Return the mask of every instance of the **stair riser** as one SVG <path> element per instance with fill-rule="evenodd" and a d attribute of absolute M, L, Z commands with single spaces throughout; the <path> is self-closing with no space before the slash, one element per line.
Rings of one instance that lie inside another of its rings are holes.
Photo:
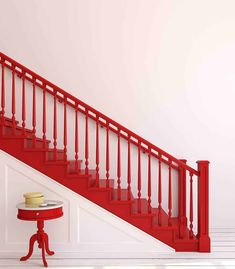
<path fill-rule="evenodd" d="M 81 170 L 81 165 L 82 161 L 80 160 L 78 160 L 77 164 L 77 168 L 75 163 L 74 161 L 72 162 L 68 165 L 67 174 L 75 174 L 80 172 Z"/>
<path fill-rule="evenodd" d="M 55 153 L 52 151 L 48 152 L 46 152 L 46 160 L 63 160 L 65 159 L 64 152 L 60 152 L 56 151 Z"/>
<path fill-rule="evenodd" d="M 106 209 L 112 212 L 121 218 L 130 218 L 130 213 L 131 207 L 130 209 L 131 205 L 129 204 L 119 204 L 115 202 L 113 202 L 111 203 L 107 205 L 106 204 Z"/>
<path fill-rule="evenodd" d="M 29 149 L 48 149 L 49 147 L 49 142 L 44 143 L 44 141 L 40 141 L 36 140 L 35 143 L 33 140 L 25 139 L 24 142 L 24 146 L 26 150 Z"/>
<path fill-rule="evenodd" d="M 3 134 L 6 136 L 10 135 L 8 136 L 14 135 L 19 136 L 23 135 L 23 129 L 15 128 L 17 129 L 13 130 L 12 126 L 4 126 L 3 129 Z M 25 130 L 25 135 L 26 133 L 27 137 L 32 138 L 33 136 L 33 132 L 29 131 L 30 130 Z"/>

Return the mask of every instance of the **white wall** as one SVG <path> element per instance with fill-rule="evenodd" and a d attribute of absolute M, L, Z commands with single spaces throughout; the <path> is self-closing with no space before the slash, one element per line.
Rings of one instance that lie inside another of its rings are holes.
<path fill-rule="evenodd" d="M 187 158 L 193 166 L 198 159 L 207 159 L 211 161 L 210 189 L 211 199 L 211 228 L 234 228 L 235 220 L 231 210 L 235 205 L 233 197 L 233 175 L 235 138 L 235 125 L 233 124 L 235 88 L 235 33 L 234 0 L 200 0 L 157 1 L 131 0 L 104 0 L 30 1 L 2 0 L 0 22 L 0 47 L 1 51 L 18 60 L 68 91 L 169 152 L 177 157 Z"/>

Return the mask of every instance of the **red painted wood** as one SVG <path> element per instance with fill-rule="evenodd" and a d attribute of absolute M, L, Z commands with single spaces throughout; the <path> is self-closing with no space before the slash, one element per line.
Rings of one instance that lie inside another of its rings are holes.
<path fill-rule="evenodd" d="M 22 134 L 25 135 L 25 129 L 26 123 L 25 125 L 26 115 L 25 99 L 25 74 L 23 71 L 22 82 Z"/>
<path fill-rule="evenodd" d="M 54 89 L 54 113 L 53 124 L 54 122 L 53 127 L 53 144 L 54 148 L 53 155 L 55 161 L 57 158 L 57 102 L 56 95 L 57 97 L 57 93 Z"/>
<path fill-rule="evenodd" d="M 109 179 L 110 173 L 109 175 L 110 163 L 110 159 L 109 154 L 110 156 L 109 147 L 109 124 L 110 123 L 106 122 L 107 125 L 106 130 L 106 187 L 109 187 Z"/>
<path fill-rule="evenodd" d="M 187 165 L 182 162 L 178 159 L 169 154 L 153 144 L 139 136 L 123 126 L 119 124 L 110 118 L 106 116 L 97 110 L 71 95 L 47 80 L 42 77 L 21 64 L 4 54 L 0 52 L 1 58 L 6 60 L 10 62 L 11 64 L 5 64 L 9 69 L 13 69 L 12 68 L 11 63 L 18 67 L 29 75 L 24 78 L 32 82 L 32 77 L 38 78 L 36 79 L 42 83 L 36 83 L 37 86 L 42 88 L 46 85 L 54 89 L 58 92 L 63 96 L 67 96 L 72 102 L 68 101 L 68 105 L 74 107 L 74 103 L 78 104 L 85 109 L 85 113 L 83 109 L 79 110 L 86 115 L 88 110 L 94 114 L 99 116 L 99 118 L 105 120 L 99 122 L 103 127 L 107 124 L 104 122 L 108 122 L 117 128 L 117 130 L 120 129 L 124 133 L 126 133 L 126 135 L 123 134 L 120 136 L 128 140 L 128 135 L 132 135 L 130 136 L 134 139 L 130 141 L 135 145 L 139 144 L 135 141 L 141 141 L 142 145 L 145 145 L 141 149 L 148 149 L 149 145 L 154 151 L 158 152 L 158 154 L 152 153 L 157 159 L 159 156 L 163 156 L 168 159 L 177 164 L 177 166 L 173 165 L 176 170 L 179 165 L 183 167 L 188 171 L 193 173 L 193 174 L 199 176 L 198 171 Z M 47 88 L 44 89 L 50 94 L 54 94 L 51 90 Z M 87 116 L 95 120 L 97 116 L 93 116 L 90 114 Z M 57 97 L 61 102 L 65 102 L 63 97 Z M 22 71 L 16 70 L 17 74 L 22 75 Z M 168 163 L 163 157 L 161 160 L 164 163 Z M 110 127 L 111 131 L 115 132 L 115 128 Z"/>
<path fill-rule="evenodd" d="M 56 151 L 56 156 L 58 159 L 55 163 L 45 164 L 45 156 L 43 151 L 34 151 L 30 157 L 25 155 L 22 146 L 17 144 L 19 140 L 10 140 L 6 143 L 7 137 L 4 136 L 4 141 L 0 141 L 0 148 L 6 151 L 59 182 L 77 192 L 107 209 L 159 239 L 174 247 L 177 250 L 199 250 L 198 240 L 195 236 L 191 237 L 190 243 L 185 241 L 192 232 L 193 228 L 193 214 L 190 213 L 189 220 L 190 222 L 189 229 L 187 228 L 186 207 L 186 172 L 189 172 L 192 178 L 195 175 L 201 178 L 201 194 L 198 198 L 198 203 L 204 219 L 208 211 L 205 205 L 206 201 L 206 187 L 204 183 L 203 173 L 196 170 L 187 165 L 183 160 L 179 160 L 142 138 L 116 122 L 74 97 L 59 88 L 11 59 L 4 56 L 0 53 L 1 59 L 5 61 L 4 66 L 2 65 L 3 70 L 9 69 L 12 73 L 15 81 L 15 73 L 22 81 L 22 127 L 16 125 L 16 132 L 25 130 L 25 134 L 31 138 L 33 137 L 37 122 L 34 129 L 34 121 L 32 118 L 32 131 L 23 127 L 23 105 L 25 97 L 23 93 L 23 81 L 27 81 L 31 83 L 33 87 L 33 108 L 35 103 L 35 108 L 37 103 L 36 96 L 34 101 L 34 92 L 39 89 L 43 89 L 43 140 L 37 139 L 37 146 L 43 141 L 48 146 L 49 141 L 46 142 L 46 111 L 47 109 L 46 98 L 54 97 L 53 149 L 48 149 L 46 156 L 54 156 L 50 152 L 54 154 L 57 142 L 57 101 L 64 103 L 64 148 L 61 154 L 67 157 L 67 122 L 67 106 L 74 108 L 78 112 L 85 115 L 85 170 L 79 171 L 76 176 L 76 182 L 71 180 L 75 176 L 71 174 L 64 174 L 69 163 L 58 163 L 67 159 L 58 157 L 60 152 Z M 105 185 L 96 184 L 99 179 L 100 154 L 99 150 L 100 142 L 99 126 L 106 128 L 106 154 L 105 158 L 106 172 L 106 176 Z M 110 141 L 113 137 L 110 133 L 117 134 L 118 140 L 117 159 L 117 163 L 113 164 L 117 170 L 117 188 L 115 189 L 109 178 L 110 176 Z M 179 215 L 177 220 L 172 215 L 172 169 L 179 171 Z M 88 119 L 94 120 L 96 125 L 95 167 L 91 171 L 88 167 L 89 163 L 89 135 L 91 131 L 88 128 Z M 151 164 L 154 159 L 158 159 L 158 208 L 151 208 L 152 185 Z M 132 193 L 131 166 L 131 145 L 137 146 L 137 171 L 133 171 L 137 176 L 137 199 L 134 198 Z M 126 165 L 122 159 L 123 169 L 127 169 L 127 189 L 121 189 L 121 138 L 126 140 L 128 144 L 127 160 Z M 162 182 L 166 182 L 165 174 L 161 170 L 167 167 L 169 168 L 168 181 L 169 186 L 168 191 L 168 210 L 167 214 L 162 207 L 162 199 L 167 196 L 162 194 Z M 144 163 L 141 157 L 142 152 L 148 154 L 148 169 L 147 176 L 142 178 L 141 173 L 142 166 Z M 206 223 L 200 219 L 201 234 L 201 252 L 205 247 L 206 241 L 205 237 Z M 3 93 L 1 102 L 5 114 L 5 89 L 4 72 L 1 77 L 3 82 L 2 91 Z M 6 135 L 9 133 L 13 125 L 12 116 L 10 120 L 4 117 L 3 121 L 7 123 Z M 169 233 L 163 232 L 160 230 L 153 234 L 152 229 L 160 228 L 163 229 L 167 226 Z M 76 151 L 76 140 L 75 143 L 75 159 L 73 167 L 78 160 L 78 141 Z M 147 194 L 142 193 L 142 184 L 147 184 Z M 95 189 L 94 195 L 87 190 L 88 186 Z M 174 230 L 179 227 L 179 236 L 174 232 L 174 240 L 172 236 Z M 12 93 L 16 83 L 12 81 Z M 75 134 L 76 132 L 76 117 L 75 115 Z M 106 190 L 100 194 L 99 189 Z M 66 180 L 66 176 L 70 176 L 70 180 Z M 138 218 L 133 220 L 137 212 Z M 154 216 L 153 222 L 150 213 Z M 31 116 L 34 117 L 34 109 Z M 74 138 L 78 137 L 78 131 Z M 135 202 L 132 207 L 133 200 Z M 58 94 L 56 97 L 54 93 Z"/>
<path fill-rule="evenodd" d="M 23 220 L 31 221 L 44 220 L 49 220 L 61 217 L 63 215 L 63 211 L 62 207 L 57 208 L 43 210 L 39 210 L 35 209 L 36 210 L 30 210 L 18 209 L 18 213 L 17 218 Z"/>
<path fill-rule="evenodd" d="M 151 204 L 151 148 L 149 148 L 148 155 L 148 213 L 151 213 L 151 207 L 152 209 Z"/>
<path fill-rule="evenodd" d="M 141 213 L 141 199 L 140 201 L 141 197 L 141 143 L 139 140 L 138 153 L 138 213 Z"/>
<path fill-rule="evenodd" d="M 161 169 L 161 155 L 160 158 L 158 161 L 158 225 L 161 226 L 162 224 L 162 186 Z"/>
<path fill-rule="evenodd" d="M 78 111 L 76 108 L 75 113 L 75 172 L 78 173 Z"/>
<path fill-rule="evenodd" d="M 128 188 L 127 186 L 128 192 L 128 200 L 132 199 L 131 198 L 131 154 L 130 141 L 130 137 L 129 135 L 128 142 L 128 156 L 127 171 L 127 180 Z"/>
<path fill-rule="evenodd" d="M 190 225 L 189 223 L 190 230 L 189 235 L 192 240 L 193 236 L 193 175 L 194 174 L 190 173 L 190 214 L 189 219 Z"/>
<path fill-rule="evenodd" d="M 1 109 L 2 125 L 6 124 L 5 123 L 5 116 L 4 118 L 5 114 L 5 64 L 3 58 L 2 60 L 2 68 L 1 83 Z M 3 128 L 2 129 L 3 131 Z"/>
<path fill-rule="evenodd" d="M 168 225 L 171 226 L 172 224 L 172 168 L 173 167 L 169 166 L 169 173 L 168 178 L 169 176 L 168 189 Z"/>
<path fill-rule="evenodd" d="M 67 97 L 65 97 L 64 106 L 64 134 L 63 132 L 64 137 L 63 141 L 64 147 L 64 159 L 66 162 L 67 158 Z"/>
<path fill-rule="evenodd" d="M 179 235 L 181 239 L 184 237 L 186 230 L 187 226 L 186 209 L 186 172 L 185 168 L 181 167 L 179 167 L 178 189 L 178 199 L 179 217 Z M 185 163 L 187 162 L 187 160 L 183 159 L 180 160 Z"/>
<path fill-rule="evenodd" d="M 86 174 L 88 174 L 88 170 L 89 160 L 88 161 L 89 155 L 89 143 L 88 138 L 89 140 L 88 135 L 88 109 L 86 109 L 85 122 L 85 170 Z"/>
<path fill-rule="evenodd" d="M 199 251 L 202 252 L 210 252 L 210 247 L 209 226 L 209 161 L 199 161 L 197 162 L 198 166 L 198 170 L 200 175 L 198 178 L 198 235 L 197 235 L 199 242 Z"/>
<path fill-rule="evenodd" d="M 49 266 L 48 265 L 45 256 L 45 252 L 49 255 L 54 255 L 54 251 L 49 250 L 49 239 L 48 235 L 44 230 L 44 221 L 47 220 L 55 219 L 63 216 L 62 206 L 58 208 L 56 208 L 45 210 L 28 210 L 18 209 L 18 216 L 17 214 L 18 219 L 29 221 L 37 221 L 37 229 L 38 227 L 37 233 L 31 236 L 29 243 L 29 250 L 26 256 L 21 257 L 19 261 L 25 261 L 29 259 L 32 256 L 33 252 L 34 243 L 36 242 L 38 243 L 38 247 L 42 250 L 42 258 L 44 266 L 45 267 Z"/>
<path fill-rule="evenodd" d="M 15 70 L 13 65 L 12 69 L 13 67 L 12 72 L 12 118 L 13 132 L 14 136 L 16 132 L 16 121 L 15 114 L 16 110 L 15 105 Z"/>
<path fill-rule="evenodd" d="M 97 115 L 96 128 L 96 185 L 98 188 L 99 184 L 99 124 L 98 122 L 99 118 Z"/>
<path fill-rule="evenodd" d="M 120 131 L 119 129 L 118 135 L 118 139 L 117 154 L 117 179 L 118 195 L 118 200 L 122 199 L 121 198 L 121 178 L 120 180 L 121 174 L 121 158 L 120 143 Z"/>
<path fill-rule="evenodd" d="M 43 135 L 44 147 L 46 147 L 46 86 L 44 83 L 43 92 L 43 128 L 42 126 Z"/>
<path fill-rule="evenodd" d="M 32 119 L 33 135 L 33 146 L 35 149 L 36 143 L 36 91 L 35 78 L 33 81 L 33 100 L 32 115 Z"/>

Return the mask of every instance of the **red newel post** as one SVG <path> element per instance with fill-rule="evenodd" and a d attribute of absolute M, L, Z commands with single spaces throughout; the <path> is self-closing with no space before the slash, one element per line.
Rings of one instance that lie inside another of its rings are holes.
<path fill-rule="evenodd" d="M 179 233 L 181 240 L 184 236 L 184 234 L 187 226 L 186 209 L 186 172 L 185 168 L 181 167 L 179 167 L 179 172 L 178 191 L 178 198 L 179 204 L 178 202 L 179 214 L 179 224 L 180 222 L 179 229 Z M 187 160 L 183 159 L 180 160 L 180 161 L 185 163 L 186 165 Z"/>
<path fill-rule="evenodd" d="M 209 226 L 209 161 L 197 161 L 198 167 L 199 176 L 198 177 L 198 233 L 197 237 L 199 241 L 199 252 L 210 252 L 210 247 Z"/>

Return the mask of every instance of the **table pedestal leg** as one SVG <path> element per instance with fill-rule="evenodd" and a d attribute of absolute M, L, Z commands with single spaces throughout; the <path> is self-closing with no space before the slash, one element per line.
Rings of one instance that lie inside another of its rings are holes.
<path fill-rule="evenodd" d="M 33 252 L 33 247 L 36 240 L 39 248 L 42 249 L 42 258 L 44 266 L 47 267 L 47 262 L 45 256 L 45 250 L 47 254 L 52 255 L 55 253 L 49 249 L 49 242 L 47 233 L 45 233 L 43 229 L 44 227 L 44 221 L 42 220 L 38 220 L 37 222 L 37 226 L 38 230 L 36 234 L 32 235 L 32 236 L 30 239 L 29 245 L 29 249 L 28 254 L 20 259 L 20 261 L 25 261 L 30 258 Z"/>

